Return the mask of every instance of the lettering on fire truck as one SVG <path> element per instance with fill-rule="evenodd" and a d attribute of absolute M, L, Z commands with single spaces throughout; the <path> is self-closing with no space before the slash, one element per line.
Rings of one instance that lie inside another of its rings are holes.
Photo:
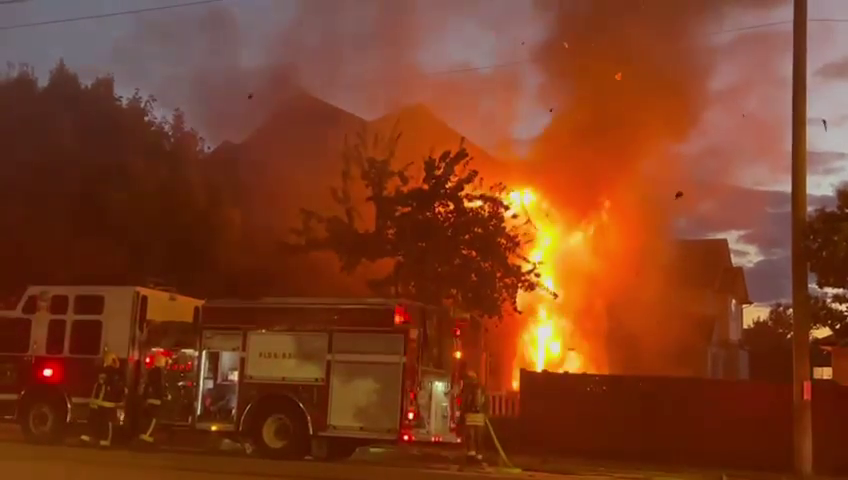
<path fill-rule="evenodd" d="M 295 355 L 291 352 L 279 352 L 263 351 L 258 352 L 258 357 L 262 359 L 271 359 L 275 360 L 280 359 L 293 359 Z"/>

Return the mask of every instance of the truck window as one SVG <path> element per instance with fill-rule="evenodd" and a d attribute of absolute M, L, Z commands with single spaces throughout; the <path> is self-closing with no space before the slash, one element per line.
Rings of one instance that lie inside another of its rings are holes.
<path fill-rule="evenodd" d="M 0 353 L 7 354 L 25 354 L 29 352 L 31 339 L 31 320 L 28 318 L 0 318 Z"/>
<path fill-rule="evenodd" d="M 197 347 L 197 338 L 194 326 L 192 323 L 176 321 L 149 321 L 147 329 L 147 335 L 143 347 L 147 349 L 152 348 L 160 348 L 168 350 L 193 349 Z"/>
<path fill-rule="evenodd" d="M 50 315 L 65 315 L 68 313 L 69 301 L 69 297 L 66 295 L 54 295 L 50 297 L 49 310 Z"/>
<path fill-rule="evenodd" d="M 27 315 L 34 315 L 37 311 L 38 295 L 28 295 L 23 305 L 22 310 L 22 314 Z"/>
<path fill-rule="evenodd" d="M 87 295 L 78 295 L 74 297 L 73 311 L 74 315 L 98 316 L 104 314 L 105 298 L 101 295 L 93 295 L 89 294 Z"/>
<path fill-rule="evenodd" d="M 47 331 L 45 345 L 45 351 L 47 355 L 62 355 L 64 352 L 64 345 L 66 333 L 66 320 L 61 318 L 54 318 L 49 321 Z"/>
<path fill-rule="evenodd" d="M 68 351 L 69 355 L 94 356 L 99 356 L 101 352 L 102 330 L 102 323 L 100 320 L 88 319 L 77 319 L 72 322 L 70 332 Z"/>

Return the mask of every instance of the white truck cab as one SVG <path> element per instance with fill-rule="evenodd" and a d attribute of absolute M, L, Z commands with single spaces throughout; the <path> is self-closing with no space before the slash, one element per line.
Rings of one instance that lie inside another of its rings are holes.
<path fill-rule="evenodd" d="M 15 295 L 2 297 L 0 305 L 0 417 L 17 421 L 28 439 L 39 442 L 59 442 L 67 425 L 86 419 L 92 386 L 102 365 L 102 354 L 107 351 L 115 353 L 121 361 L 128 387 L 132 388 L 141 376 L 146 351 L 163 342 L 175 342 L 194 349 L 202 301 L 161 289 L 132 286 L 45 285 L 28 287 Z"/>

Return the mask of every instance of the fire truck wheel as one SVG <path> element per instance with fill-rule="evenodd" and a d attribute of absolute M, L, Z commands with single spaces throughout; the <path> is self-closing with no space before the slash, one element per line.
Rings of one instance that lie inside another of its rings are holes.
<path fill-rule="evenodd" d="M 309 438 L 306 420 L 302 412 L 298 411 L 294 408 L 287 408 L 279 406 L 270 406 L 258 415 L 254 424 L 253 443 L 258 454 L 263 457 L 277 459 L 302 459 L 308 454 L 309 446 Z"/>
<path fill-rule="evenodd" d="M 50 444 L 62 441 L 65 422 L 62 416 L 61 408 L 54 402 L 43 400 L 35 400 L 27 405 L 21 418 L 21 425 L 25 438 L 29 441 L 35 443 Z"/>

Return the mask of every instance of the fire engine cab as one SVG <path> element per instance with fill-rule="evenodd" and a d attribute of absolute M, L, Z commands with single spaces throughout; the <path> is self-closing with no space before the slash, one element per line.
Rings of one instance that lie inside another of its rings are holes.
<path fill-rule="evenodd" d="M 130 286 L 33 286 L 0 298 L 0 417 L 19 422 L 25 436 L 33 442 L 60 442 L 67 425 L 86 420 L 92 386 L 102 365 L 102 354 L 107 351 L 115 353 L 121 361 L 129 391 L 136 388 L 143 373 L 141 359 L 145 352 L 155 348 L 174 350 L 195 348 L 202 301 L 159 289 Z"/>
<path fill-rule="evenodd" d="M 210 301 L 203 305 L 194 428 L 216 432 L 228 432 L 260 455 L 271 458 L 340 457 L 351 454 L 359 444 L 405 441 L 456 442 L 451 382 L 457 362 L 454 357 L 453 322 L 443 309 L 397 300 L 366 299 L 271 298 L 253 301 L 235 300 Z"/>

